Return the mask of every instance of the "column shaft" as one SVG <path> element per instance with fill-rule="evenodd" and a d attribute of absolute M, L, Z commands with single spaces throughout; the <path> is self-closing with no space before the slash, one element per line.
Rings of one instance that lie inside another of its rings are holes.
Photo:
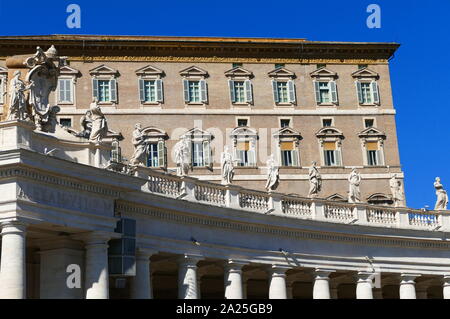
<path fill-rule="evenodd" d="M 269 294 L 269 299 L 287 299 L 286 271 L 289 269 L 283 267 L 273 266 L 270 273 L 271 273 L 270 285 Z"/>
<path fill-rule="evenodd" d="M 403 274 L 401 275 L 400 292 L 400 299 L 417 299 L 416 295 L 415 282 L 415 278 L 419 276 L 420 275 L 415 275 Z"/>
<path fill-rule="evenodd" d="M 2 225 L 2 243 L 0 272 L 0 299 L 26 299 L 26 225 L 18 222 L 8 222 Z"/>
<path fill-rule="evenodd" d="M 225 299 L 234 299 L 238 300 L 240 299 L 244 299 L 244 294 L 242 274 L 242 268 L 245 264 L 240 264 L 229 261 L 225 268 Z"/>
<path fill-rule="evenodd" d="M 136 276 L 131 279 L 131 299 L 152 299 L 153 297 L 152 285 L 150 265 L 150 258 L 152 254 L 138 252 L 136 256 Z"/>
<path fill-rule="evenodd" d="M 450 275 L 445 275 L 443 279 L 443 298 L 446 299 L 450 299 Z"/>
<path fill-rule="evenodd" d="M 357 276 L 357 282 L 356 295 L 357 299 L 374 299 L 373 296 L 373 284 L 372 280 L 373 276 L 373 273 L 371 273 L 359 272 Z"/>
<path fill-rule="evenodd" d="M 178 296 L 179 299 L 199 299 L 197 273 L 197 264 L 200 260 L 200 258 L 193 257 L 187 256 L 182 256 L 179 261 L 178 286 L 179 287 Z"/>
<path fill-rule="evenodd" d="M 313 290 L 313 299 L 331 299 L 330 290 L 330 280 L 329 276 L 331 272 L 331 271 L 320 270 L 316 270 L 315 273 L 315 278 Z"/>

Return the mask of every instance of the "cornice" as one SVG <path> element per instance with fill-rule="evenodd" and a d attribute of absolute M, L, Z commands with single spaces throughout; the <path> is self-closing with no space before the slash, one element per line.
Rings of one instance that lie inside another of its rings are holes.
<path fill-rule="evenodd" d="M 118 201 L 116 204 L 116 212 L 117 216 L 129 214 L 145 215 L 154 218 L 178 223 L 217 228 L 222 230 L 226 229 L 248 233 L 256 233 L 287 237 L 299 240 L 316 240 L 338 242 L 353 245 L 388 246 L 406 248 L 440 249 L 447 250 L 450 248 L 450 242 L 435 241 L 423 239 L 402 238 L 380 237 L 376 237 L 372 235 L 365 236 L 359 235 L 318 232 L 303 230 L 298 230 L 260 224 L 241 223 L 236 221 L 208 217 L 197 215 L 188 215 L 165 209 L 161 209 L 136 205 L 130 202 Z"/>

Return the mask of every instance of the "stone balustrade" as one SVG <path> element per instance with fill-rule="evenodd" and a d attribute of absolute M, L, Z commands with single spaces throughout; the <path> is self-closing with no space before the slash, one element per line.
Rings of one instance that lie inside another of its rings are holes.
<path fill-rule="evenodd" d="M 291 218 L 319 220 L 325 222 L 405 229 L 413 229 L 435 231 L 450 231 L 450 215 L 445 212 L 415 210 L 406 208 L 396 208 L 384 206 L 377 206 L 364 203 L 353 204 L 329 201 L 321 199 L 311 199 L 293 195 L 285 195 L 276 193 L 251 190 L 232 185 L 226 186 L 198 180 L 190 177 L 179 177 L 162 173 L 146 168 L 140 168 L 138 177 L 148 179 L 146 191 L 153 193 L 170 197 L 182 198 L 189 201 L 204 203 L 215 206 L 219 206 L 265 214 L 283 215 Z"/>

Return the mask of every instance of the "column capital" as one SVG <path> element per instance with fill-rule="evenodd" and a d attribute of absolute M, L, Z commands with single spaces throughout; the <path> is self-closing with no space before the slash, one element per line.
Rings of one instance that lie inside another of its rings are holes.
<path fill-rule="evenodd" d="M 401 283 L 399 284 L 415 284 L 415 279 L 421 276 L 421 274 L 407 273 L 403 273 L 400 275 Z"/>
<path fill-rule="evenodd" d="M 330 269 L 320 268 L 316 268 L 314 271 L 315 278 L 321 280 L 319 279 L 327 280 L 331 279 L 329 277 L 332 273 L 336 272 L 336 270 Z"/>
<path fill-rule="evenodd" d="M 442 277 L 442 281 L 444 286 L 450 287 L 450 274 L 444 274 Z"/>
<path fill-rule="evenodd" d="M 232 259 L 228 259 L 230 260 L 225 261 L 224 266 L 225 270 L 229 271 L 230 272 L 242 272 L 242 268 L 247 265 L 249 264 L 249 262 L 242 260 Z"/>
<path fill-rule="evenodd" d="M 292 267 L 280 265 L 274 264 L 268 270 L 272 277 L 277 276 L 282 277 L 286 277 L 286 272 L 291 269 L 292 269 Z"/>
<path fill-rule="evenodd" d="M 11 220 L 9 221 L 5 221 L 0 223 L 1 235 L 7 234 L 20 233 L 25 233 L 29 225 L 30 224 L 26 222 L 21 220 Z"/>
<path fill-rule="evenodd" d="M 159 251 L 153 250 L 152 249 L 138 248 L 136 251 L 136 258 L 141 259 L 149 259 L 154 255 L 159 253 Z"/>
<path fill-rule="evenodd" d="M 122 237 L 122 235 L 118 233 L 102 231 L 91 231 L 93 232 L 82 233 L 76 234 L 72 236 L 73 239 L 81 241 L 88 245 L 103 244 L 107 244 L 108 241 L 112 239 L 117 239 Z"/>
<path fill-rule="evenodd" d="M 357 280 L 357 282 L 368 282 L 372 283 L 373 279 L 374 278 L 376 274 L 372 272 L 360 271 L 355 276 L 355 277 Z"/>
<path fill-rule="evenodd" d="M 200 255 L 185 254 L 177 258 L 178 263 L 189 267 L 197 267 L 197 263 L 202 260 L 204 259 L 204 257 Z"/>

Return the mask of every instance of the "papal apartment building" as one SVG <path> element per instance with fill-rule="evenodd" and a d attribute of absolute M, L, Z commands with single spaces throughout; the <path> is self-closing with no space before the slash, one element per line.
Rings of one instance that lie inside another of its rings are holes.
<path fill-rule="evenodd" d="M 0 37 L 0 102 L 3 106 L 0 140 L 0 190 L 5 198 L 0 203 L 2 235 L 0 297 L 7 298 L 282 298 L 450 298 L 450 271 L 447 239 L 450 221 L 443 211 L 420 211 L 393 204 L 391 179 L 395 176 L 403 185 L 389 67 L 399 44 L 391 43 L 318 42 L 301 39 L 97 36 L 56 35 L 50 36 Z M 45 98 L 35 96 L 36 86 L 48 93 L 48 105 L 58 106 L 56 131 L 42 129 L 35 119 L 42 116 L 32 111 L 35 121 L 11 117 L 11 80 L 21 81 L 31 110 Z M 93 101 L 100 107 L 114 140 L 96 143 L 76 133 L 83 132 Z M 120 151 L 120 165 L 126 165 L 134 155 L 133 134 L 138 123 L 147 142 L 144 162 L 131 173 L 111 168 L 112 158 Z M 190 155 L 188 176 L 177 176 L 176 144 L 187 139 Z M 227 146 L 233 155 L 234 177 L 232 185 L 222 185 L 221 156 Z M 348 203 L 349 175 L 355 168 L 361 175 L 360 202 Z M 279 168 L 279 186 L 269 192 L 265 188 L 271 155 Z M 319 195 L 310 197 L 310 170 L 314 162 L 322 177 Z M 82 285 L 68 285 L 68 277 L 79 266 Z"/>

